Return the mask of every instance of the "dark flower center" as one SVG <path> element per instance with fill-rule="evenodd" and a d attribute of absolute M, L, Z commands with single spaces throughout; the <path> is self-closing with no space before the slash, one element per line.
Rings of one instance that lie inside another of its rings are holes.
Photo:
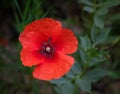
<path fill-rule="evenodd" d="M 43 42 L 43 44 L 42 44 L 40 52 L 45 56 L 49 58 L 53 57 L 54 53 L 54 46 L 51 42 L 51 37 L 50 37 L 47 42 Z"/>

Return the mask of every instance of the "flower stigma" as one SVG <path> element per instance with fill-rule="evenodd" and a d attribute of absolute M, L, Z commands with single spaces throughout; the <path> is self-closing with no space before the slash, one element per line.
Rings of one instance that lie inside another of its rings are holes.
<path fill-rule="evenodd" d="M 43 43 L 41 47 L 40 53 L 41 52 L 45 57 L 49 58 L 52 58 L 54 54 L 55 50 L 54 51 L 54 46 L 51 42 L 51 37 L 47 40 L 49 41 L 43 42 Z"/>
<path fill-rule="evenodd" d="M 45 51 L 49 53 L 51 50 L 52 49 L 48 46 L 48 48 L 47 46 L 45 50 L 47 50 Z"/>

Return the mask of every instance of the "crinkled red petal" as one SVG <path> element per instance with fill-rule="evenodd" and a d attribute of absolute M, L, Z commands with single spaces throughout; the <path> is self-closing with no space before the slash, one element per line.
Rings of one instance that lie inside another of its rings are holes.
<path fill-rule="evenodd" d="M 74 58 L 73 58 L 70 56 L 64 55 L 64 54 L 59 52 L 58 54 L 57 52 L 53 60 L 50 61 L 52 62 L 49 62 L 47 61 L 36 66 L 35 70 L 34 68 L 33 76 L 38 79 L 45 80 L 49 81 L 48 80 L 58 79 L 59 78 L 68 72 L 72 66 L 74 62 Z"/>
<path fill-rule="evenodd" d="M 27 49 L 22 49 L 21 54 L 20 52 L 22 63 L 24 66 L 30 66 L 31 68 L 31 66 L 39 64 L 43 62 L 44 60 L 44 56 L 43 58 L 42 53 L 41 55 L 39 51 L 30 51 Z"/>
<path fill-rule="evenodd" d="M 23 47 L 23 48 L 27 48 L 31 50 L 38 50 L 43 42 L 47 41 L 50 37 L 54 38 L 52 39 L 55 40 L 54 37 L 55 39 L 60 32 L 62 28 L 61 24 L 60 22 L 50 18 L 42 18 L 44 19 L 37 20 L 27 25 L 24 30 L 20 35 L 19 39 Z"/>
<path fill-rule="evenodd" d="M 54 44 L 55 44 L 55 46 L 57 50 L 62 52 L 66 54 L 70 54 L 75 52 L 76 51 L 78 46 L 78 42 L 76 37 L 73 32 L 69 29 L 63 28 L 60 34 Z"/>

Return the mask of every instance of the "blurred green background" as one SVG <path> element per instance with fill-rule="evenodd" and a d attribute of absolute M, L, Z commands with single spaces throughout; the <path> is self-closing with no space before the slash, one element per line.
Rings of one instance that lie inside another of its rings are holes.
<path fill-rule="evenodd" d="M 21 63 L 19 53 L 20 55 L 21 46 L 18 40 L 19 35 L 22 31 L 25 25 L 26 25 L 36 19 L 39 19 L 45 17 L 51 17 L 59 20 L 63 23 L 63 27 L 68 27 L 72 29 L 75 33 L 77 35 L 87 35 L 92 42 L 92 45 L 101 50 L 105 50 L 108 54 L 106 57 L 108 62 L 104 64 L 100 65 L 99 64 L 96 66 L 101 66 L 107 68 L 110 72 L 109 76 L 102 79 L 101 79 L 95 83 L 92 84 L 92 92 L 94 93 L 88 93 L 84 92 L 79 89 L 75 92 L 71 94 L 120 94 L 120 0 L 1 0 L 0 3 L 0 58 L 0 94 L 69 94 L 71 93 L 64 93 L 66 92 L 61 93 L 55 92 L 58 90 L 52 87 L 55 86 L 49 82 L 37 80 L 32 77 L 32 68 L 26 67 L 24 67 Z M 104 32 L 100 33 L 99 31 L 104 31 L 102 30 L 106 28 L 110 28 L 110 30 L 109 34 Z M 91 33 L 94 28 L 95 30 L 94 25 L 96 28 L 96 36 L 95 33 Z M 63 90 L 67 92 L 67 87 Z M 82 41 L 85 38 L 81 38 Z"/>

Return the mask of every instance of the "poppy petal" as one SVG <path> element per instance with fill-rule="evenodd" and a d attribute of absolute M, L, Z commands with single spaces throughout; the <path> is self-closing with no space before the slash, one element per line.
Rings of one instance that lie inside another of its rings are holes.
<path fill-rule="evenodd" d="M 30 67 L 34 65 L 40 64 L 44 59 L 45 58 L 41 55 L 39 51 L 30 51 L 26 49 L 22 49 L 21 54 L 20 52 L 22 64 L 25 66 L 29 66 Z"/>
<path fill-rule="evenodd" d="M 36 39 L 35 32 L 26 32 L 27 30 L 25 28 L 26 31 L 21 33 L 19 39 L 19 40 L 21 43 L 23 47 L 23 48 L 31 50 L 39 50 L 40 46 L 39 43 L 41 42 L 36 43 L 38 42 L 35 42 L 35 37 Z M 33 38 L 33 36 L 34 36 L 34 37 Z"/>
<path fill-rule="evenodd" d="M 73 32 L 69 29 L 63 28 L 60 35 L 58 37 L 56 41 L 55 42 L 55 46 L 57 50 L 62 52 L 66 54 L 71 54 L 77 50 L 78 42 L 76 37 Z"/>
<path fill-rule="evenodd" d="M 55 60 L 51 62 L 45 62 L 38 65 L 36 67 L 33 72 L 33 76 L 38 79 L 45 80 L 51 80 L 60 78 L 62 76 L 68 72 L 72 66 L 74 62 L 74 58 L 73 58 L 70 56 L 65 55 L 62 53 L 57 53 L 55 56 Z"/>
<path fill-rule="evenodd" d="M 47 41 L 50 37 L 55 36 L 59 34 L 62 28 L 62 26 L 60 22 L 56 20 L 49 18 L 42 18 L 44 19 L 37 20 L 27 25 L 24 30 L 20 35 L 19 39 L 23 47 L 23 48 L 27 48 L 32 50 L 36 50 L 39 49 L 40 46 L 42 42 Z M 57 37 L 52 37 L 55 38 Z"/>

